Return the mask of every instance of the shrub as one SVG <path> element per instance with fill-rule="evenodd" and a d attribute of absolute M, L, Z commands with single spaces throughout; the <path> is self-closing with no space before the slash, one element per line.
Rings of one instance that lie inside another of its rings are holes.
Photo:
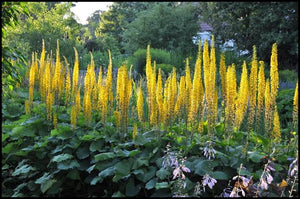
<path fill-rule="evenodd" d="M 158 68 L 162 68 L 160 69 L 166 74 L 170 73 L 171 71 L 172 73 L 173 65 L 169 64 L 161 63 L 163 64 L 157 64 L 156 66 L 157 70 Z"/>
<path fill-rule="evenodd" d="M 276 98 L 277 104 L 278 112 L 280 116 L 280 120 L 281 122 L 282 128 L 287 128 L 289 123 L 291 123 L 293 119 L 292 118 L 293 105 L 294 89 L 285 89 L 283 90 L 278 92 L 277 100 Z"/>
<path fill-rule="evenodd" d="M 127 63 L 129 65 L 133 65 L 134 69 L 140 74 L 145 74 L 146 56 L 146 49 L 138 49 L 132 56 L 128 58 Z M 151 47 L 151 60 L 156 61 L 156 64 L 163 64 L 161 63 L 168 64 L 172 64 L 171 61 L 171 54 L 168 52 L 164 50 L 160 49 L 152 49 Z"/>
<path fill-rule="evenodd" d="M 292 82 L 296 83 L 296 82 L 298 78 L 298 74 L 294 71 L 286 69 L 284 70 L 280 70 L 279 73 L 279 78 L 281 82 Z"/>

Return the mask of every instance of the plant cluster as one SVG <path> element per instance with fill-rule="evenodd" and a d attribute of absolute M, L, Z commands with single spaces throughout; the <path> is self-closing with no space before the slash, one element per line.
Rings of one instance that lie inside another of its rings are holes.
<path fill-rule="evenodd" d="M 33 53 L 28 75 L 28 92 L 17 92 L 14 99 L 6 99 L 6 104 L 3 109 L 3 171 L 4 179 L 2 196 L 94 196 L 237 196 L 294 196 L 298 194 L 297 174 L 298 170 L 298 151 L 297 144 L 298 128 L 298 82 L 294 91 L 291 136 L 287 138 L 281 136 L 280 116 L 276 101 L 279 84 L 279 78 L 277 66 L 277 47 L 276 42 L 272 47 L 269 79 L 264 73 L 264 62 L 257 60 L 256 49 L 254 45 L 250 72 L 248 72 L 246 60 L 243 62 L 240 83 L 237 83 L 235 63 L 225 66 L 225 54 L 221 55 L 219 68 L 216 59 L 214 36 L 210 45 L 205 40 L 203 50 L 200 42 L 193 74 L 187 58 L 184 75 L 178 75 L 175 66 L 166 78 L 162 76 L 162 72 L 151 59 L 150 45 L 147 46 L 145 77 L 136 82 L 132 76 L 132 69 L 123 64 L 114 75 L 111 55 L 108 50 L 109 63 L 106 72 L 101 67 L 96 71 L 92 54 L 83 80 L 79 76 L 79 61 L 76 49 L 73 70 L 69 67 L 67 59 L 61 60 L 58 41 L 55 59 L 46 54 L 44 43 L 39 60 L 37 53 Z M 219 73 L 221 86 L 216 80 Z"/>

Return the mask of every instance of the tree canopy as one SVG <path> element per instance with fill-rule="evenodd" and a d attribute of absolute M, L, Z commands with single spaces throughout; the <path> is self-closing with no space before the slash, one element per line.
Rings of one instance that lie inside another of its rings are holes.
<path fill-rule="evenodd" d="M 174 50 L 179 49 L 183 52 L 189 52 L 193 46 L 192 39 L 196 34 L 199 29 L 198 17 L 196 13 L 196 7 L 192 3 L 178 4 L 172 4 L 165 2 L 161 2 L 156 4 L 150 9 L 140 12 L 135 20 L 127 26 L 127 28 L 122 36 L 124 40 L 123 47 L 127 52 L 132 53 L 136 49 L 140 48 L 144 48 L 149 44 L 154 48 L 160 48 L 168 50 Z"/>
<path fill-rule="evenodd" d="M 270 59 L 271 45 L 277 41 L 278 46 L 279 64 L 279 68 L 286 68 L 288 67 L 294 69 L 298 62 L 298 2 L 204 2 L 199 4 L 201 9 L 201 13 L 205 21 L 212 25 L 214 35 L 219 37 L 222 43 L 230 39 L 234 39 L 239 50 L 248 50 L 251 52 L 253 44 L 257 46 L 257 51 L 259 59 L 267 61 Z"/>

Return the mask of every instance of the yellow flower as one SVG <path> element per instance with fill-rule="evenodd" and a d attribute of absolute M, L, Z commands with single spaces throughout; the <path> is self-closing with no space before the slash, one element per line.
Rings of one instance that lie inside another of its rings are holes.
<path fill-rule="evenodd" d="M 265 89 L 264 100 L 265 98 L 264 104 L 265 102 L 265 114 L 264 118 L 265 128 L 266 135 L 267 134 L 270 132 L 271 128 L 271 105 L 270 88 L 270 83 L 268 78 L 266 81 L 265 87 L 266 85 Z"/>
<path fill-rule="evenodd" d="M 113 102 L 113 98 L 112 83 L 112 61 L 111 54 L 110 50 L 108 50 L 109 60 L 108 68 L 107 70 L 106 85 L 106 89 L 108 97 L 108 101 L 112 104 Z"/>
<path fill-rule="evenodd" d="M 237 92 L 236 91 L 236 79 L 235 66 L 233 63 L 232 65 L 228 67 L 226 77 L 227 80 L 226 85 L 227 85 L 226 92 L 227 90 L 226 97 L 227 97 L 226 102 L 225 116 L 227 123 L 230 126 L 228 127 L 233 127 L 234 117 L 235 109 L 234 109 L 236 101 Z"/>
<path fill-rule="evenodd" d="M 239 89 L 237 102 L 236 105 L 236 117 L 235 126 L 239 129 L 244 117 L 244 115 L 247 109 L 248 99 L 248 77 L 247 72 L 246 63 L 244 60 L 243 66 Z"/>
<path fill-rule="evenodd" d="M 132 81 L 133 80 L 129 79 L 127 69 L 125 65 L 124 65 L 119 68 L 117 78 L 117 108 L 120 112 L 121 118 L 121 125 L 124 129 L 126 132 L 127 130 L 128 112 L 130 99 L 132 90 Z"/>
<path fill-rule="evenodd" d="M 65 101 L 66 105 L 70 102 L 71 96 L 71 86 L 70 71 L 68 66 L 67 69 L 66 79 L 65 90 L 66 97 Z"/>
<path fill-rule="evenodd" d="M 79 115 L 81 110 L 81 106 L 80 91 L 80 87 L 76 89 L 76 95 L 75 99 L 76 109 L 76 114 L 78 118 Z"/>
<path fill-rule="evenodd" d="M 226 69 L 225 58 L 225 54 L 223 53 L 221 54 L 220 63 L 220 67 L 219 72 L 221 79 L 222 96 L 224 101 L 226 100 Z"/>
<path fill-rule="evenodd" d="M 121 117 L 119 112 L 118 111 L 114 111 L 114 113 L 116 121 L 116 126 L 119 127 L 120 127 L 120 126 L 121 120 L 120 122 L 121 118 L 119 117 Z"/>
<path fill-rule="evenodd" d="M 256 105 L 257 89 L 257 67 L 258 69 L 256 50 L 256 46 L 253 46 L 253 55 L 251 64 L 252 64 L 251 68 L 249 84 L 249 92 L 250 96 L 249 103 L 249 107 L 248 124 L 248 129 L 250 130 L 252 127 L 254 121 Z"/>
<path fill-rule="evenodd" d="M 34 86 L 35 80 L 35 71 L 34 64 L 32 64 L 30 68 L 29 83 L 29 104 L 31 105 L 33 101 Z"/>
<path fill-rule="evenodd" d="M 137 90 L 137 106 L 138 118 L 141 123 L 143 120 L 143 103 L 144 105 L 143 99 L 143 95 L 141 87 L 141 82 Z"/>
<path fill-rule="evenodd" d="M 53 113 L 53 125 L 56 130 L 57 128 L 57 121 L 58 123 L 57 118 L 57 114 L 55 113 Z"/>
<path fill-rule="evenodd" d="M 161 123 L 163 120 L 163 93 L 162 80 L 161 69 L 159 68 L 157 81 L 156 92 L 156 102 L 158 106 L 158 110 L 159 120 Z"/>
<path fill-rule="evenodd" d="M 293 117 L 294 129 L 297 125 L 298 121 L 298 81 L 297 81 L 294 95 L 293 102 Z"/>
<path fill-rule="evenodd" d="M 275 140 L 276 141 L 280 141 L 281 136 L 280 127 L 280 122 L 278 113 L 277 108 L 276 106 L 275 109 L 273 123 L 273 127 L 272 136 Z"/>
<path fill-rule="evenodd" d="M 25 100 L 25 113 L 28 114 L 30 113 L 30 107 L 29 100 Z"/>
<path fill-rule="evenodd" d="M 190 101 L 191 105 L 189 111 L 188 122 L 194 122 L 199 110 L 201 113 L 203 98 L 203 89 L 201 73 L 201 41 L 199 44 L 198 50 L 197 61 L 196 59 L 195 69 L 192 87 L 191 94 L 191 99 L 190 97 L 191 103 Z"/>
<path fill-rule="evenodd" d="M 43 100 L 45 103 L 45 94 L 44 79 L 43 77 L 45 69 L 45 47 L 44 40 L 42 40 L 42 50 L 40 59 L 40 63 L 39 78 L 39 85 L 42 102 Z"/>
<path fill-rule="evenodd" d="M 190 59 L 186 58 L 186 62 L 185 77 L 186 82 L 185 83 L 186 88 L 185 89 L 185 93 L 186 91 L 185 95 L 186 109 L 187 111 L 190 110 L 191 102 L 190 97 L 191 99 L 191 93 L 192 85 L 190 73 L 189 60 Z"/>
<path fill-rule="evenodd" d="M 264 66 L 264 62 L 262 61 L 259 62 L 260 64 L 258 76 L 258 88 L 257 105 L 257 111 L 256 115 L 257 119 L 256 118 L 257 124 L 259 123 L 261 114 L 263 110 L 263 103 L 265 88 L 265 83 Z"/>
<path fill-rule="evenodd" d="M 179 94 L 178 98 L 176 102 L 175 109 L 174 111 L 176 116 L 181 117 L 183 116 L 183 111 L 182 109 L 184 108 L 185 100 L 185 76 L 181 76 L 180 80 L 179 89 Z"/>
<path fill-rule="evenodd" d="M 275 100 L 277 95 L 279 83 L 278 65 L 277 60 L 277 43 L 274 43 L 272 47 L 271 61 L 270 66 L 270 82 L 271 100 L 272 104 L 275 104 Z"/>
<path fill-rule="evenodd" d="M 77 89 L 78 82 L 79 70 L 79 64 L 78 53 L 75 47 L 74 46 L 75 55 L 75 59 L 73 71 L 72 86 L 72 95 L 75 96 L 75 91 L 76 93 L 75 89 Z"/>
<path fill-rule="evenodd" d="M 135 123 L 133 128 L 133 132 L 132 137 L 133 135 L 133 140 L 135 140 L 137 135 L 137 124 Z"/>

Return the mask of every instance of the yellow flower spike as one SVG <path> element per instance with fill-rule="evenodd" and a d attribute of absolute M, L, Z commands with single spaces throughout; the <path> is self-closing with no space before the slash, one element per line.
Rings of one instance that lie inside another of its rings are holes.
<path fill-rule="evenodd" d="M 264 66 L 264 62 L 262 61 L 259 62 L 260 64 L 258 76 L 258 85 L 257 102 L 257 107 L 256 118 L 257 126 L 261 120 L 261 115 L 263 111 L 263 104 L 265 88 L 265 83 Z"/>
<path fill-rule="evenodd" d="M 242 122 L 247 109 L 248 101 L 248 77 L 247 72 L 246 63 L 244 60 L 243 64 L 242 73 L 241 77 L 240 84 L 236 106 L 236 111 L 235 126 L 238 130 L 239 129 Z"/>
<path fill-rule="evenodd" d="M 30 107 L 29 100 L 25 100 L 25 113 L 28 114 L 30 113 Z"/>
<path fill-rule="evenodd" d="M 274 43 L 272 47 L 271 61 L 270 66 L 270 82 L 271 100 L 272 104 L 275 104 L 275 102 L 278 90 L 279 84 L 278 64 L 277 59 L 277 43 Z"/>
<path fill-rule="evenodd" d="M 249 107 L 248 124 L 248 130 L 252 129 L 252 126 L 254 122 L 255 113 L 257 96 L 257 73 L 258 67 L 257 60 L 256 47 L 254 44 L 253 49 L 253 53 L 251 65 L 252 65 L 251 68 L 249 84 L 249 97 L 250 95 L 249 103 Z"/>
<path fill-rule="evenodd" d="M 234 108 L 236 101 L 237 92 L 236 91 L 236 79 L 235 66 L 233 63 L 232 65 L 228 67 L 226 77 L 227 81 L 226 83 L 227 87 L 226 92 L 227 90 L 226 98 L 227 96 L 226 103 L 225 116 L 227 123 L 230 126 L 228 127 L 233 127 L 234 118 L 234 114 L 235 112 Z"/>
<path fill-rule="evenodd" d="M 75 96 L 78 83 L 79 71 L 79 64 L 78 53 L 75 47 L 74 46 L 75 55 L 75 59 L 73 71 L 72 86 L 72 95 Z"/>
<path fill-rule="evenodd" d="M 54 129 L 57 129 L 57 121 L 58 123 L 57 118 L 57 114 L 55 113 L 53 113 L 53 123 Z"/>
<path fill-rule="evenodd" d="M 156 102 L 158 106 L 158 116 L 159 120 L 157 120 L 161 123 L 163 120 L 163 90 L 162 77 L 161 70 L 159 67 L 158 74 L 156 90 Z"/>
<path fill-rule="evenodd" d="M 76 127 L 77 120 L 77 116 L 76 105 L 73 105 L 71 111 L 71 121 L 72 129 L 74 130 Z"/>
<path fill-rule="evenodd" d="M 265 109 L 264 121 L 265 125 L 265 131 L 267 135 L 270 133 L 271 129 L 271 103 L 270 88 L 270 84 L 269 79 L 266 80 L 265 89 L 264 99 Z"/>
<path fill-rule="evenodd" d="M 76 89 L 76 95 L 75 100 L 76 108 L 76 112 L 77 118 L 79 116 L 81 109 L 81 104 L 80 91 L 80 87 Z"/>
<path fill-rule="evenodd" d="M 39 85 L 42 102 L 43 100 L 45 103 L 45 88 L 44 84 L 45 78 L 44 80 L 45 64 L 45 47 L 44 40 L 42 40 L 42 50 L 40 59 L 40 63 L 39 78 Z"/>
<path fill-rule="evenodd" d="M 197 59 L 195 65 L 195 69 L 192 87 L 191 92 L 190 104 L 191 104 L 188 115 L 188 122 L 195 122 L 196 117 L 199 110 L 201 112 L 202 107 L 203 95 L 204 94 L 203 89 L 201 73 L 201 42 L 200 40 L 198 48 L 198 52 Z"/>
<path fill-rule="evenodd" d="M 108 100 L 112 105 L 113 102 L 113 98 L 112 83 L 112 61 L 111 54 L 110 50 L 108 50 L 109 60 L 109 62 L 107 70 L 106 85 L 107 90 Z"/>
<path fill-rule="evenodd" d="M 226 69 L 225 58 L 225 54 L 223 53 L 221 54 L 220 63 L 220 67 L 219 72 L 221 79 L 222 96 L 224 101 L 226 100 Z"/>
<path fill-rule="evenodd" d="M 135 140 L 137 136 L 137 125 L 135 122 L 133 129 L 133 134 L 132 132 L 133 140 Z"/>
<path fill-rule="evenodd" d="M 137 106 L 138 118 L 141 123 L 143 120 L 143 103 L 144 105 L 143 99 L 143 95 L 141 87 L 141 81 L 137 90 Z"/>
<path fill-rule="evenodd" d="M 298 81 L 297 81 L 294 95 L 293 102 L 293 120 L 294 128 L 296 128 L 298 121 Z"/>
<path fill-rule="evenodd" d="M 186 110 L 190 110 L 191 102 L 190 98 L 191 96 L 191 92 L 192 86 L 190 73 L 189 60 L 187 57 L 186 61 L 185 78 L 186 82 L 185 83 L 186 88 L 185 91 L 186 92 L 185 97 L 186 106 Z"/>
<path fill-rule="evenodd" d="M 183 113 L 183 110 L 182 110 L 184 106 L 185 102 L 185 76 L 181 76 L 180 78 L 179 89 L 179 94 L 178 98 L 176 102 L 175 109 L 174 111 L 176 116 L 178 116 L 178 118 L 182 117 Z"/>
<path fill-rule="evenodd" d="M 276 140 L 274 141 L 278 141 L 279 142 L 281 137 L 280 126 L 280 122 L 278 113 L 277 108 L 276 106 L 275 109 L 273 122 L 273 126 L 272 137 Z"/>
<path fill-rule="evenodd" d="M 30 68 L 29 81 L 29 101 L 30 107 L 33 101 L 34 86 L 35 80 L 35 70 L 34 63 L 32 63 Z"/>
<path fill-rule="evenodd" d="M 71 86 L 70 71 L 68 66 L 67 69 L 66 79 L 65 88 L 65 103 L 67 106 L 70 101 L 71 97 Z"/>
<path fill-rule="evenodd" d="M 118 111 L 114 111 L 114 115 L 116 120 L 116 127 L 120 127 L 121 121 L 121 117 L 119 112 Z"/>

